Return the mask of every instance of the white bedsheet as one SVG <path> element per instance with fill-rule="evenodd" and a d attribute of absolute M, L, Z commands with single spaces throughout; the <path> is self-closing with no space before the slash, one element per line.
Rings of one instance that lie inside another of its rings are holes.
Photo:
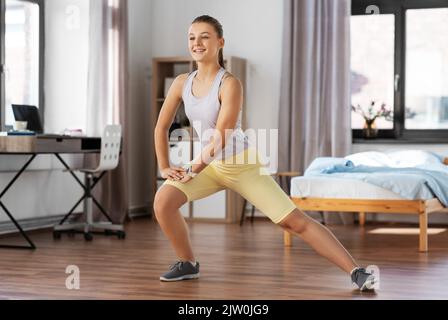
<path fill-rule="evenodd" d="M 296 177 L 291 180 L 291 197 L 333 198 L 338 199 L 378 199 L 401 200 L 406 200 L 401 196 L 391 191 L 369 183 L 353 179 L 344 179 L 321 177 Z M 417 196 L 414 200 L 426 200 L 434 198 L 433 195 L 426 185 L 421 185 Z"/>

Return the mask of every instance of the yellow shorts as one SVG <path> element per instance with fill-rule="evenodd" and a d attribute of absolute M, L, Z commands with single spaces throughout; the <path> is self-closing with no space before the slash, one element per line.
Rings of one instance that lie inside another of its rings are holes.
<path fill-rule="evenodd" d="M 184 193 L 189 201 L 198 200 L 225 189 L 230 189 L 238 193 L 252 204 L 275 223 L 278 224 L 292 212 L 296 209 L 296 206 L 284 191 L 280 187 L 260 162 L 260 158 L 257 149 L 251 147 L 225 160 L 214 160 L 201 172 L 193 179 L 185 184 L 177 181 L 166 180 L 164 184 L 170 185 L 176 187 Z"/>

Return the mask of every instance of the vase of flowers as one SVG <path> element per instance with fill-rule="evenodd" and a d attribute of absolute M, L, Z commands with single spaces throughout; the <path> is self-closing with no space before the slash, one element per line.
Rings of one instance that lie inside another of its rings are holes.
<path fill-rule="evenodd" d="M 367 119 L 366 118 L 365 123 L 363 130 L 363 135 L 364 139 L 373 139 L 377 138 L 378 132 L 378 130 L 375 123 L 375 119 Z"/>
<path fill-rule="evenodd" d="M 376 102 L 373 100 L 365 111 L 359 104 L 356 107 L 352 105 L 352 110 L 356 113 L 360 114 L 364 118 L 365 122 L 363 130 L 363 137 L 366 139 L 375 139 L 378 134 L 378 130 L 375 122 L 377 118 L 383 118 L 388 121 L 392 121 L 392 110 L 387 108 L 385 103 L 382 104 L 380 108 L 376 108 Z"/>

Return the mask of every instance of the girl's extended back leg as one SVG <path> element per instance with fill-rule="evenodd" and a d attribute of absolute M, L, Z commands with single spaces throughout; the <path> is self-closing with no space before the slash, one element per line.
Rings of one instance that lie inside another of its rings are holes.
<path fill-rule="evenodd" d="M 296 209 L 282 221 L 279 224 L 283 229 L 300 237 L 306 242 L 319 254 L 334 263 L 347 273 L 349 273 L 358 266 L 352 257 L 331 232 L 331 231 L 320 223 L 309 217 L 298 209 Z"/>

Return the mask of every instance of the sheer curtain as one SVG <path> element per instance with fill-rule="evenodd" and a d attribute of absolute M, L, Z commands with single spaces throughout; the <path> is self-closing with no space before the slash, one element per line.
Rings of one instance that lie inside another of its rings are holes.
<path fill-rule="evenodd" d="M 327 156 L 344 157 L 351 151 L 350 88 L 350 0 L 284 0 L 284 28 L 279 125 L 279 169 L 283 171 L 298 171 L 303 172 L 316 157 Z M 354 219 L 352 214 L 325 214 L 325 222 L 336 222 L 334 218 L 345 223 L 351 223 Z"/>
<path fill-rule="evenodd" d="M 101 136 L 105 126 L 109 124 L 121 124 L 123 136 L 122 152 L 118 168 L 106 174 L 99 185 L 95 189 L 95 194 L 116 223 L 122 223 L 127 216 L 128 206 L 128 183 L 127 176 L 128 148 L 127 144 L 128 128 L 127 122 L 128 92 L 128 6 L 127 0 L 95 0 L 90 2 L 89 49 L 89 60 L 87 98 L 88 103 L 87 114 L 87 135 L 92 136 Z M 87 157 L 86 162 L 92 166 L 100 160 L 96 157 Z M 94 216 L 99 217 L 98 210 Z"/>

